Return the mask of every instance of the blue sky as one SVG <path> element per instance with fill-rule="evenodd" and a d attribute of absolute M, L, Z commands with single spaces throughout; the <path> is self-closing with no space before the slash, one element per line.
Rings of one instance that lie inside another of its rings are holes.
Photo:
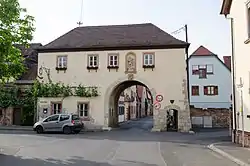
<path fill-rule="evenodd" d="M 82 21 L 84 26 L 93 25 L 129 24 L 151 22 L 169 33 L 173 32 L 186 24 L 188 25 L 189 42 L 191 43 L 190 52 L 191 54 L 198 46 L 203 45 L 220 57 L 227 55 L 231 55 L 230 46 L 230 28 L 229 20 L 225 19 L 225 17 L 219 14 L 222 0 L 83 0 L 83 8 Z M 45 44 L 62 35 L 77 26 L 79 26 L 75 23 L 79 21 L 81 13 L 81 0 L 20 0 L 21 6 L 27 8 L 28 12 L 36 18 L 36 31 L 34 35 L 34 42 L 39 42 Z M 174 36 L 185 41 L 185 32 L 174 35 Z"/>

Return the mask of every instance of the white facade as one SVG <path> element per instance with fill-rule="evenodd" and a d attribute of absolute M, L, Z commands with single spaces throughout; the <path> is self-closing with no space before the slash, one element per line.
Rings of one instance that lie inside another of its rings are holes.
<path fill-rule="evenodd" d="M 250 121 L 247 115 L 250 115 L 250 67 L 249 63 L 250 59 L 249 53 L 250 54 L 250 26 L 250 8 L 249 10 L 250 5 L 249 1 L 245 0 L 228 0 L 224 1 L 221 14 L 227 15 L 227 18 L 233 18 L 233 25 L 232 23 L 234 42 L 233 40 L 234 50 L 234 55 L 235 75 L 236 92 L 235 95 L 236 99 L 235 108 L 237 116 L 234 120 L 236 120 L 237 130 L 242 130 L 242 117 L 241 107 L 243 107 L 244 130 L 250 132 Z M 242 83 L 243 87 L 241 89 L 239 85 Z M 228 7 L 231 2 L 231 9 Z M 226 8 L 230 9 L 229 12 Z M 241 97 L 241 91 L 242 93 L 242 100 Z"/>
<path fill-rule="evenodd" d="M 78 103 L 84 103 L 88 104 L 88 119 L 86 127 L 92 126 L 99 127 L 106 129 L 110 127 L 117 127 L 118 121 L 118 108 L 117 103 L 120 93 L 130 86 L 137 85 L 147 86 L 155 99 L 156 94 L 161 94 L 164 98 L 155 110 L 153 110 L 154 118 L 154 125 L 153 130 L 158 131 L 162 131 L 166 130 L 166 110 L 173 109 L 178 110 L 178 127 L 179 131 L 189 131 L 191 127 L 190 116 L 190 112 L 187 100 L 187 78 L 185 54 L 185 48 L 188 44 L 181 42 L 169 35 L 152 24 L 142 24 L 144 25 L 114 26 L 108 28 L 102 27 L 80 27 L 75 29 L 41 49 L 38 56 L 38 67 L 43 66 L 50 70 L 50 77 L 52 82 L 76 87 L 81 84 L 87 87 L 98 87 L 98 96 L 88 97 L 82 97 L 72 96 L 64 98 L 62 97 L 44 97 L 39 99 L 39 114 L 42 108 L 47 108 L 51 113 L 51 103 L 61 103 L 64 112 L 77 113 L 78 107 Z M 117 35 L 117 31 L 120 31 L 120 36 L 124 35 L 124 31 L 131 32 L 131 30 L 135 32 L 126 36 L 133 36 L 125 40 Z M 50 82 L 47 76 L 38 69 L 38 73 L 40 78 L 42 77 L 41 81 Z M 109 32 L 109 37 L 113 40 L 107 41 L 102 38 L 98 39 L 100 35 L 106 36 L 108 30 Z M 163 44 L 167 42 L 171 38 L 171 44 L 163 48 L 162 45 L 158 46 L 161 38 Z M 77 47 L 73 45 L 69 47 L 68 45 L 79 41 L 85 40 L 81 46 Z M 92 28 L 92 33 L 87 39 L 83 37 L 76 39 L 80 35 L 89 35 Z M 133 47 L 135 36 L 137 45 Z M 175 39 L 178 44 L 172 44 Z M 176 101 L 171 105 L 170 100 Z M 156 35 L 160 36 L 155 38 L 151 38 Z M 99 42 L 101 46 L 95 46 Z M 98 28 L 98 35 L 95 33 Z M 141 41 L 142 37 L 147 38 Z M 114 28 L 114 33 L 110 31 Z M 137 36 L 141 33 L 141 37 Z M 175 71 L 174 75 L 172 71 Z"/>
<path fill-rule="evenodd" d="M 217 55 L 213 55 L 203 56 L 194 55 L 189 57 L 189 77 L 190 101 L 190 105 L 192 105 L 197 108 L 227 108 L 231 107 L 231 99 L 230 97 L 232 93 L 231 82 L 231 73 L 229 69 L 223 64 L 224 63 L 215 56 Z M 208 71 L 207 70 L 206 78 L 201 78 L 200 79 L 199 74 L 195 74 L 194 75 L 193 70 L 197 66 L 206 66 Z M 204 86 L 205 87 L 206 87 L 207 86 L 217 86 L 218 88 L 218 93 L 214 94 L 215 95 L 207 94 L 205 92 Z M 197 86 L 200 90 L 196 94 L 193 92 L 194 88 L 193 86 Z M 212 75 L 207 73 L 212 71 Z"/>

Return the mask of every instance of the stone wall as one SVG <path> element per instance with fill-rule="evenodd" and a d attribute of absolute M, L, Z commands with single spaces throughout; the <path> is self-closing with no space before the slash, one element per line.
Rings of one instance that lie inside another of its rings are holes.
<path fill-rule="evenodd" d="M 191 107 L 190 110 L 191 119 L 193 117 L 198 117 L 211 116 L 212 118 L 212 127 L 218 128 L 222 128 L 229 127 L 231 122 L 231 110 L 226 108 L 210 108 L 206 109 L 200 108 L 195 108 Z M 192 127 L 198 127 L 196 126 L 192 125 L 194 126 Z M 200 127 L 202 127 L 201 125 Z"/>

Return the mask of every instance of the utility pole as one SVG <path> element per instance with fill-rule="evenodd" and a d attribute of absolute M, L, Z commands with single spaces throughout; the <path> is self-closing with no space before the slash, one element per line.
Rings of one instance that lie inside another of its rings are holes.
<path fill-rule="evenodd" d="M 186 64 L 187 70 L 186 68 L 187 72 L 187 87 L 188 99 L 188 103 L 190 103 L 190 89 L 189 84 L 190 86 L 189 79 L 189 62 L 188 57 L 189 59 L 188 55 L 189 57 L 188 52 L 188 48 L 187 46 L 185 51 L 186 55 Z M 186 23 L 184 27 L 185 27 L 185 40 L 187 44 L 188 42 L 188 27 Z"/>
<path fill-rule="evenodd" d="M 79 27 L 84 23 L 82 22 L 83 16 L 83 0 L 81 0 L 81 4 L 80 17 L 78 22 L 77 23 L 77 24 Z"/>

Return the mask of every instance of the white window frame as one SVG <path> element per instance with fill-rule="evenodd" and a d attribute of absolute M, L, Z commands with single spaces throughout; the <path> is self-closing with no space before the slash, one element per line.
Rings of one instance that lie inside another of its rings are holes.
<path fill-rule="evenodd" d="M 209 74 L 213 74 L 214 72 L 214 66 L 211 64 L 207 64 L 206 67 L 206 73 Z M 211 70 L 212 71 L 207 70 L 209 69 L 210 66 L 212 68 L 210 68 Z"/>
<path fill-rule="evenodd" d="M 108 57 L 108 62 L 109 66 L 114 67 L 120 66 L 119 65 L 119 55 L 117 54 L 109 54 Z"/>
<path fill-rule="evenodd" d="M 247 39 L 250 39 L 250 0 L 247 0 L 245 4 L 246 4 L 246 14 L 247 28 Z"/>
<path fill-rule="evenodd" d="M 143 65 L 148 66 L 153 66 L 154 64 L 154 58 L 155 54 L 153 53 L 144 53 L 143 56 Z"/>
<path fill-rule="evenodd" d="M 55 114 L 59 114 L 62 113 L 62 103 L 57 102 L 53 103 L 52 101 L 52 106 L 53 112 L 51 113 Z M 59 110 L 59 105 L 61 105 L 61 107 Z M 56 109 L 53 108 L 55 108 L 56 106 Z M 54 106 L 55 104 L 55 107 Z M 55 113 L 55 111 L 56 111 L 56 112 Z"/>
<path fill-rule="evenodd" d="M 61 55 L 63 56 L 57 56 L 57 67 L 60 68 L 67 68 L 67 56 L 65 55 Z"/>
<path fill-rule="evenodd" d="M 98 67 L 99 65 L 99 56 L 95 54 L 91 54 L 93 55 L 88 55 L 88 67 Z M 92 65 L 91 63 L 92 61 Z"/>
<path fill-rule="evenodd" d="M 89 117 L 89 103 L 85 103 L 79 102 L 77 106 L 78 111 L 79 115 L 79 117 Z"/>

